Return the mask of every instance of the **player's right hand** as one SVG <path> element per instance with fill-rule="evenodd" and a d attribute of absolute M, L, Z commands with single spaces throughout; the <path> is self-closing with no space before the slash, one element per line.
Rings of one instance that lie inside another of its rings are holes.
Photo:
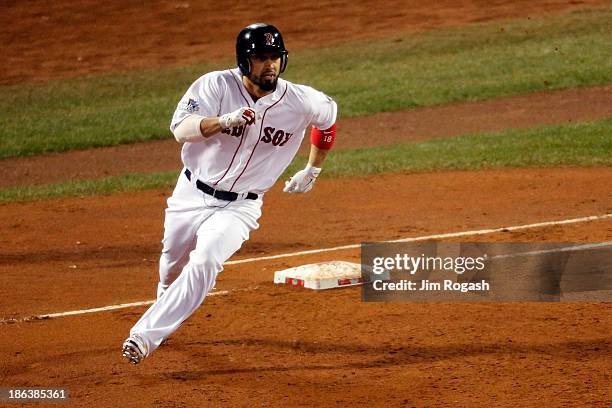
<path fill-rule="evenodd" d="M 219 117 L 219 122 L 222 129 L 225 129 L 246 124 L 246 125 L 250 125 L 255 123 L 255 119 L 256 113 L 252 108 L 246 107 L 242 107 L 233 112 L 225 114 Z"/>

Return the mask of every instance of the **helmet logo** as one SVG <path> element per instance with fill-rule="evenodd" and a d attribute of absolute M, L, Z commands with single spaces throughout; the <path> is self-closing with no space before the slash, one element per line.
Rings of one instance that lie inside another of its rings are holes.
<path fill-rule="evenodd" d="M 270 46 L 274 44 L 274 38 L 272 34 L 273 33 L 265 33 L 266 43 L 267 46 Z"/>

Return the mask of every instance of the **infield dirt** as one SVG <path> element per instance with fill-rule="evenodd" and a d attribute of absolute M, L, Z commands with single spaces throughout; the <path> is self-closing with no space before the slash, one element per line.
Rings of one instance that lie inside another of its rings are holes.
<path fill-rule="evenodd" d="M 119 345 L 144 308 L 31 322 L 0 325 L 0 339 L 6 360 L 0 369 L 3 385 L 24 386 L 51 385 L 69 387 L 72 406 L 160 406 L 539 406 L 608 406 L 612 309 L 609 303 L 514 303 L 478 304 L 362 303 L 358 288 L 318 292 L 272 284 L 273 271 L 310 262 L 337 259 L 358 261 L 358 250 L 345 251 L 228 266 L 219 276 L 217 290 L 230 290 L 230 295 L 211 297 L 169 341 L 142 364 L 134 368 L 120 359 Z M 278 187 L 269 193 L 260 228 L 234 259 L 375 240 L 514 225 L 612 212 L 609 186 L 612 170 L 595 168 L 462 172 L 383 176 L 341 180 L 322 180 L 308 197 L 285 196 Z M 3 271 L 1 278 L 2 317 L 18 317 L 151 299 L 154 294 L 164 198 L 169 191 L 147 191 L 142 193 L 58 200 L 2 206 L 0 228 Z M 612 240 L 612 219 L 587 223 L 503 233 L 463 240 L 583 242 Z"/>

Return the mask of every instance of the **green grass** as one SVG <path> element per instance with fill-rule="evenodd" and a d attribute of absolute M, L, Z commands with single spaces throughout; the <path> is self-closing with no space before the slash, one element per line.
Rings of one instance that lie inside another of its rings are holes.
<path fill-rule="evenodd" d="M 346 176 L 405 171 L 414 172 L 445 170 L 475 170 L 489 168 L 518 167 L 581 166 L 593 166 L 612 165 L 612 117 L 604 120 L 570 125 L 549 126 L 474 135 L 467 135 L 418 143 L 355 149 L 331 155 L 325 166 L 325 174 L 332 176 Z M 289 170 L 297 170 L 298 166 Z"/>
<path fill-rule="evenodd" d="M 414 36 L 406 35 L 402 37 L 361 43 L 359 52 L 355 52 L 356 47 L 348 45 L 330 49 L 303 52 L 296 59 L 300 70 L 291 73 L 291 77 L 300 83 L 311 83 L 331 95 L 339 102 L 341 115 L 353 116 L 461 101 L 470 101 L 541 90 L 563 89 L 612 82 L 612 8 L 596 11 L 583 11 L 567 15 L 535 20 L 510 23 L 495 23 L 474 27 L 436 31 Z"/>
<path fill-rule="evenodd" d="M 341 115 L 345 117 L 460 101 L 474 100 L 547 89 L 558 89 L 612 83 L 612 24 L 612 7 L 520 22 L 502 22 L 345 44 L 324 49 L 291 52 L 286 78 L 299 83 L 306 83 L 324 91 L 338 101 Z M 190 83 L 204 72 L 233 66 L 233 58 L 213 63 L 179 68 L 170 68 L 48 82 L 43 84 L 0 87 L 0 158 L 29 155 L 127 143 L 170 137 L 168 125 L 177 102 Z"/>
<path fill-rule="evenodd" d="M 442 170 L 468 170 L 490 168 L 543 166 L 612 166 L 612 117 L 604 120 L 570 125 L 551 126 L 484 134 L 468 135 L 415 143 L 337 151 L 332 153 L 324 165 L 323 177 L 335 177 L 361 175 L 390 172 L 416 172 Z M 23 201 L 65 196 L 77 196 L 170 187 L 178 176 L 177 171 L 152 174 L 135 174 L 41 186 L 19 187 L 0 190 L 0 202 Z M 305 165 L 307 157 L 298 157 L 285 173 L 285 179 Z"/>
<path fill-rule="evenodd" d="M 81 180 L 77 180 L 53 184 L 34 186 L 16 187 L 0 190 L 0 202 L 24 201 L 28 201 L 60 197 L 100 195 L 122 192 L 128 192 L 139 191 L 164 187 L 169 186 L 176 182 L 178 176 L 177 172 L 158 172 L 160 173 L 136 174 L 132 174 L 117 176 L 113 176 L 97 179 Z"/>

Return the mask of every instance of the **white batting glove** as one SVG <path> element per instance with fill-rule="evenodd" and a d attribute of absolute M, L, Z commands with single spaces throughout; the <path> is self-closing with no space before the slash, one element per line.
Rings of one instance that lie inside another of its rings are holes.
<path fill-rule="evenodd" d="M 311 190 L 317 178 L 321 171 L 321 168 L 314 167 L 309 164 L 303 169 L 297 172 L 290 180 L 285 182 L 284 192 L 293 193 L 305 193 Z"/>
<path fill-rule="evenodd" d="M 245 124 L 249 125 L 254 124 L 255 120 L 255 112 L 252 108 L 246 107 L 242 107 L 233 112 L 225 114 L 219 117 L 219 122 L 223 130 L 232 127 L 239 126 Z"/>

